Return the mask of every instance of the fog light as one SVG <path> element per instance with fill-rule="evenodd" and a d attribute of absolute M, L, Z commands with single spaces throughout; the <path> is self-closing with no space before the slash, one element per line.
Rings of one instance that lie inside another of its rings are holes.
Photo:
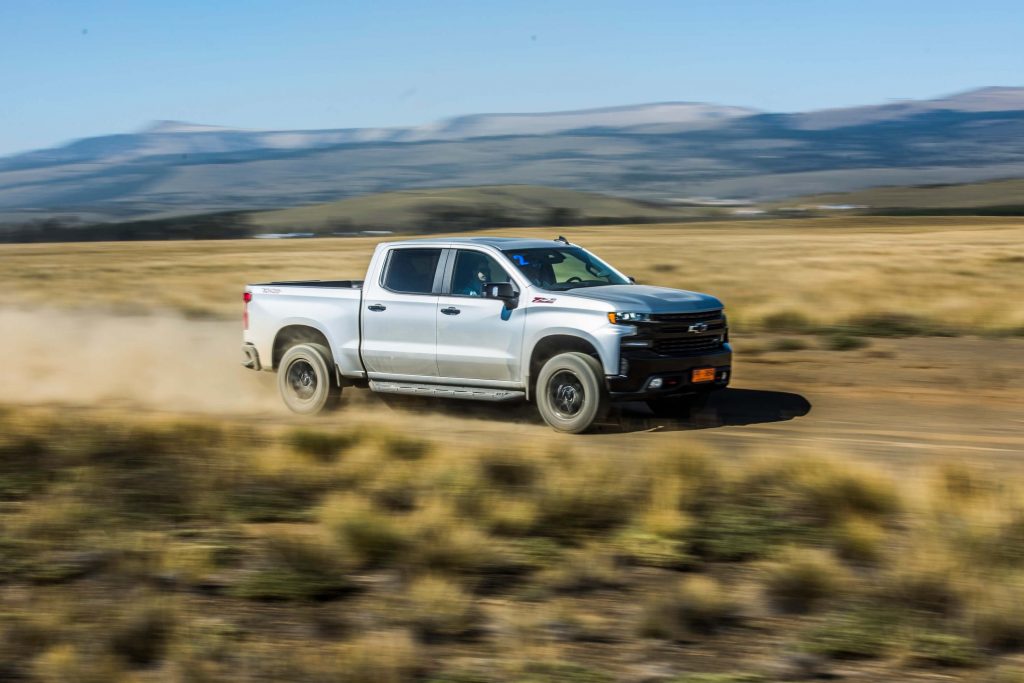
<path fill-rule="evenodd" d="M 619 371 L 619 376 L 624 376 L 628 375 L 629 369 L 629 361 L 625 358 L 620 358 Z"/>
<path fill-rule="evenodd" d="M 655 378 L 649 381 L 648 388 L 654 390 L 659 389 L 663 386 L 663 379 L 659 377 L 660 378 Z"/>

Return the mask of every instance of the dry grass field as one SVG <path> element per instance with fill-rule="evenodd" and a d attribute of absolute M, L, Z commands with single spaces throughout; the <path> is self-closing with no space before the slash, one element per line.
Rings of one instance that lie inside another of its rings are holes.
<path fill-rule="evenodd" d="M 877 187 L 853 192 L 813 195 L 776 203 L 771 206 L 808 206 L 844 204 L 865 205 L 872 208 L 911 208 L 915 209 L 984 207 L 1020 205 L 1024 189 L 1024 182 L 1020 178 L 985 182 L 944 185 Z"/>
<path fill-rule="evenodd" d="M 1024 297 L 1020 297 L 1024 259 L 1024 220 L 996 218 L 847 218 L 576 228 L 517 228 L 492 233 L 554 237 L 559 233 L 592 250 L 642 282 L 713 292 L 725 302 L 733 322 L 743 327 L 818 327 L 855 322 L 860 318 L 891 314 L 906 318 L 905 322 L 957 333 L 1010 334 L 1024 327 Z M 0 285 L 7 305 L 40 305 L 63 308 L 98 307 L 120 312 L 177 311 L 192 317 L 239 317 L 241 287 L 248 282 L 314 278 L 361 277 L 377 238 L 337 238 L 315 240 L 1 245 Z"/>
<path fill-rule="evenodd" d="M 600 217 L 605 220 L 590 220 L 596 223 L 608 223 L 608 218 L 629 216 L 631 220 L 671 220 L 708 214 L 692 207 L 665 207 L 602 194 L 581 192 L 557 188 L 520 185 L 493 186 L 412 190 L 379 193 L 321 204 L 253 213 L 250 218 L 252 223 L 267 231 L 278 230 L 294 231 L 331 229 L 346 224 L 357 226 L 379 226 L 396 230 L 421 228 L 432 212 L 447 212 L 477 215 L 489 209 L 507 217 L 516 217 L 518 224 L 543 222 L 554 211 L 570 212 L 577 222 L 585 222 L 588 217 Z"/>
<path fill-rule="evenodd" d="M 341 412 L 313 419 L 288 415 L 277 400 L 272 376 L 238 367 L 240 287 L 250 281 L 359 275 L 373 246 L 370 239 L 0 246 L 0 355 L 7 363 L 0 385 L 0 681 L 239 681 L 520 683 L 740 683 L 829 679 L 849 681 L 1024 681 L 1024 303 L 1024 222 L 1003 219 L 829 220 L 558 229 L 644 282 L 712 291 L 727 303 L 737 348 L 734 385 L 688 421 L 655 420 L 642 406 L 623 405 L 594 435 L 553 434 L 530 410 L 423 400 L 392 408 L 366 393 L 348 392 Z M 502 231 L 555 236 L 555 229 Z"/>

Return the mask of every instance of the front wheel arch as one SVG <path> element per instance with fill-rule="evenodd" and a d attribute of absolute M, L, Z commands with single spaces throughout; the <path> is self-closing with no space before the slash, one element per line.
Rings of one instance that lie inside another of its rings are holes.
<path fill-rule="evenodd" d="M 576 336 L 561 334 L 555 334 L 540 339 L 533 347 L 530 358 L 527 386 L 527 400 L 535 400 L 536 385 L 538 376 L 544 365 L 552 358 L 560 354 L 572 352 L 581 353 L 597 360 L 600 365 L 600 355 L 595 345 L 586 339 Z"/>
<path fill-rule="evenodd" d="M 546 362 L 538 375 L 535 401 L 541 417 L 555 430 L 575 434 L 587 431 L 608 413 L 609 397 L 604 381 L 602 366 L 593 356 L 579 352 L 568 352 L 555 355 Z"/>

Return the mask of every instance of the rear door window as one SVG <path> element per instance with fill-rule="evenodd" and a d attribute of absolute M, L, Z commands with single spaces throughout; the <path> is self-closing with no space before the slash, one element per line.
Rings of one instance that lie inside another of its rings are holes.
<path fill-rule="evenodd" d="M 442 252 L 441 248 L 409 248 L 407 249 L 395 249 L 391 251 L 382 281 L 382 285 L 387 289 L 396 292 L 414 294 L 431 294 L 433 290 L 438 263 Z"/>

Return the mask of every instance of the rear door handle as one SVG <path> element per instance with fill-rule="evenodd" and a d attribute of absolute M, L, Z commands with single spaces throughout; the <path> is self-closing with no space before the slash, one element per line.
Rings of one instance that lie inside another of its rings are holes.
<path fill-rule="evenodd" d="M 369 311 L 380 312 L 387 310 L 385 305 L 379 304 L 374 304 L 367 307 Z"/>
<path fill-rule="evenodd" d="M 453 307 L 449 307 L 443 308 L 440 312 L 447 315 L 457 315 L 461 312 L 460 309 Z"/>

